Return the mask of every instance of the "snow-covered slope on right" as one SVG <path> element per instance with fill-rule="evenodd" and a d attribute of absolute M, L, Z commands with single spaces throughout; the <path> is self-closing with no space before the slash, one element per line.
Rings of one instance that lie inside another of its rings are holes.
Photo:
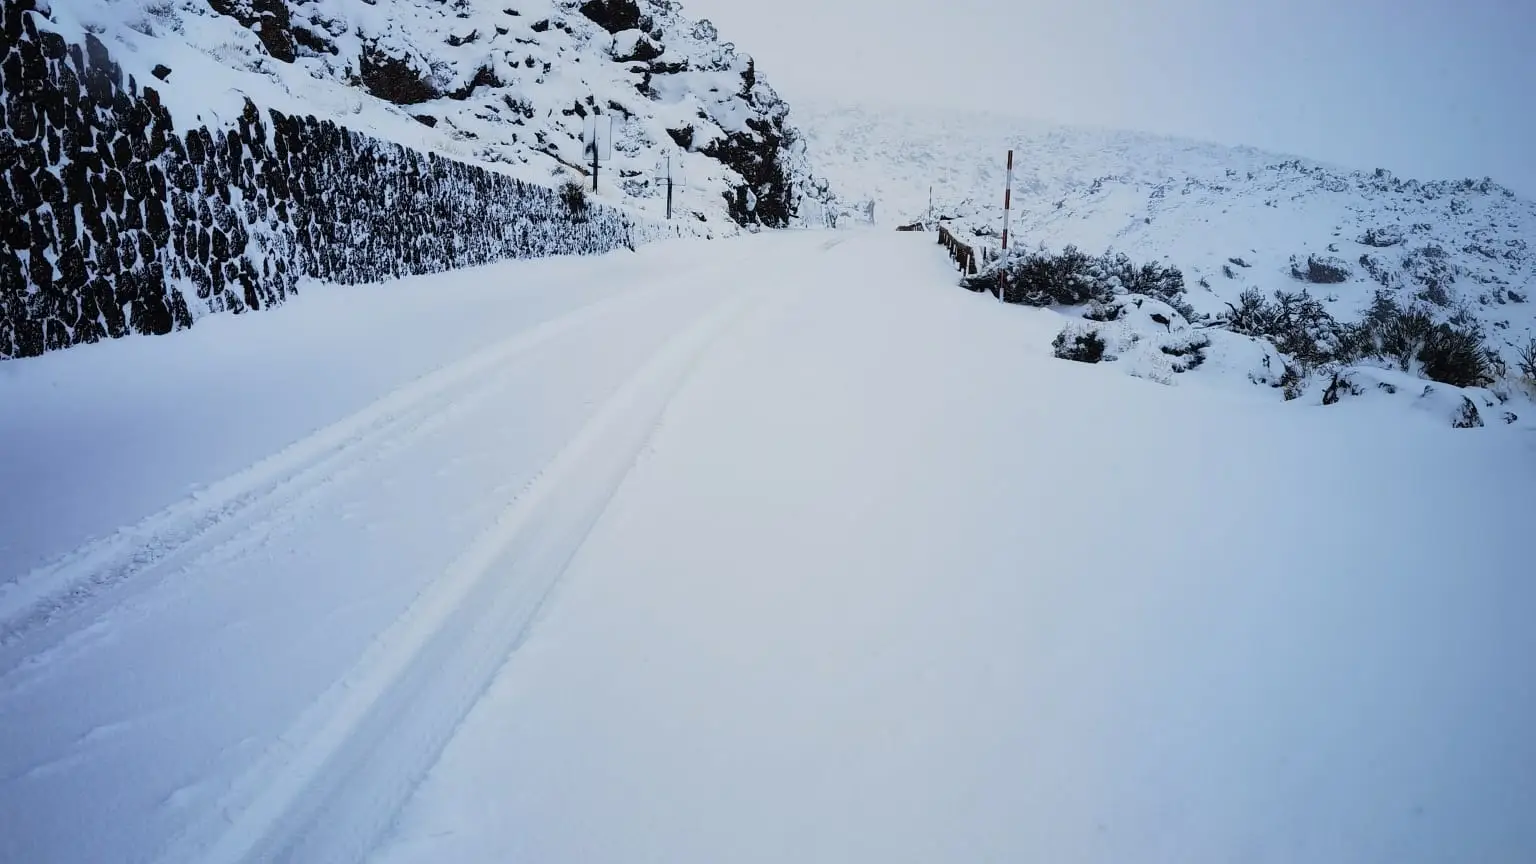
<path fill-rule="evenodd" d="M 1263 385 L 1307 405 L 1388 400 L 1428 411 L 1429 417 L 1458 424 L 1536 428 L 1532 369 L 1536 319 L 1536 204 L 1489 180 L 1420 181 L 1400 179 L 1384 169 L 1354 170 L 1285 155 L 1131 132 L 1057 126 L 1004 115 L 928 109 L 865 109 L 800 103 L 794 109 L 815 171 L 828 179 L 845 212 L 891 227 L 930 220 L 941 222 L 983 254 L 996 250 L 1000 238 L 1006 151 L 1015 150 L 1011 243 L 1015 257 L 1048 250 L 1047 260 L 1071 245 L 1094 257 L 1110 251 L 1182 272 L 1184 288 L 1172 305 L 1136 294 L 1111 277 L 1101 299 L 1086 309 L 1044 297 L 1020 301 L 1050 307 L 1068 318 L 1068 335 L 1091 332 L 1105 340 L 1104 360 L 1118 360 L 1129 373 L 1171 384 Z M 1451 330 L 1458 334 L 1434 348 L 1472 371 L 1448 376 L 1423 347 Z M 1454 352 L 1471 344 L 1486 363 Z"/>

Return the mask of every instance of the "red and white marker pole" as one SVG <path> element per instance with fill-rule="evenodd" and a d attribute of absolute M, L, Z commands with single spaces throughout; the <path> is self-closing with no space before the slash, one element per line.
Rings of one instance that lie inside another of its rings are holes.
<path fill-rule="evenodd" d="M 1007 285 L 1007 252 L 1009 244 L 1009 234 L 1011 210 L 1011 188 L 1013 179 L 1014 161 L 1014 151 L 1010 149 L 1007 155 L 1004 212 L 1001 246 L 1003 260 L 999 269 L 999 286 L 998 297 L 1002 303 Z"/>

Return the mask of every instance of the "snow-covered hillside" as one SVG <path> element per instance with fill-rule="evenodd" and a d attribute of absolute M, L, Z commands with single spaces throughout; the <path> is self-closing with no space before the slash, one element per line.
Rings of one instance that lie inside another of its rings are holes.
<path fill-rule="evenodd" d="M 605 162 L 600 167 L 600 197 L 657 218 L 664 214 L 667 158 L 671 155 L 682 228 L 717 233 L 737 223 L 783 225 L 789 218 L 807 175 L 794 132 L 786 125 L 787 107 L 748 57 L 723 40 L 709 22 L 686 19 L 672 0 L 475 0 L 402 0 L 381 4 L 331 0 L 70 0 L 52 3 L 52 17 L 68 37 L 94 31 L 128 73 L 158 89 L 180 127 L 237 118 L 247 96 L 262 108 L 331 118 L 352 129 L 467 161 L 495 164 L 518 178 L 548 185 L 588 175 L 584 135 L 595 122 Z"/>
<path fill-rule="evenodd" d="M 1355 171 L 1292 157 L 1135 133 L 1054 126 L 1000 115 L 796 105 L 815 169 L 827 177 L 847 209 L 863 213 L 869 203 L 881 224 L 896 225 L 923 219 L 931 212 L 969 243 L 996 249 L 1001 229 L 1006 150 L 1015 149 L 1012 241 L 1016 248 L 1077 246 L 1093 255 L 1112 249 L 1138 262 L 1156 262 L 1182 270 L 1196 315 L 1220 316 L 1245 293 L 1308 292 L 1340 323 L 1358 322 L 1382 289 L 1403 309 L 1423 309 L 1435 322 L 1458 321 L 1480 332 L 1484 345 L 1496 356 L 1487 392 L 1466 395 L 1481 405 L 1484 420 L 1529 414 L 1528 383 L 1520 368 L 1522 353 L 1536 333 L 1536 205 L 1487 180 L 1428 182 L 1398 179 L 1384 170 Z M 1286 360 L 1260 341 L 1211 328 L 1213 362 L 1202 366 L 1195 378 L 1276 384 Z M 1160 349 L 1182 321 L 1167 328 L 1118 323 L 1119 348 L 1129 355 L 1150 344 L 1150 361 L 1125 364 L 1135 374 L 1171 382 L 1181 376 Z M 1354 388 L 1419 397 L 1413 370 L 1364 368 Z M 1321 399 L 1337 368 L 1311 376 L 1307 399 Z M 1461 396 L 1438 385 L 1433 403 L 1457 409 Z"/>

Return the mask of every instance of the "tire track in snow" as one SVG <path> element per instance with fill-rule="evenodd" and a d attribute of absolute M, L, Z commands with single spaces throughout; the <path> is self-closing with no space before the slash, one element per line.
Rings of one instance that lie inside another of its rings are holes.
<path fill-rule="evenodd" d="M 467 389 L 451 388 L 376 430 L 377 434 L 348 448 L 349 459 L 322 459 L 267 493 L 256 497 L 234 517 L 208 526 L 206 530 L 131 576 L 133 586 L 84 596 L 79 603 L 65 607 L 45 607 L 36 611 L 39 625 L 66 613 L 91 622 L 83 627 L 37 629 L 9 643 L 0 641 L 0 691 L 13 696 L 27 688 L 27 673 L 43 669 L 60 658 L 90 647 L 113 632 L 104 622 L 152 613 L 140 599 L 155 592 L 150 590 L 188 573 L 203 572 L 221 562 L 240 558 L 263 546 L 272 533 L 313 515 L 329 497 L 344 492 L 352 481 L 372 477 L 395 456 L 414 447 L 457 420 L 478 410 L 498 392 L 498 381 L 488 380 L 483 385 Z"/>
<path fill-rule="evenodd" d="M 370 852 L 508 657 L 523 642 L 539 610 L 640 455 L 670 401 L 706 349 L 758 300 L 758 291 L 727 300 L 670 340 L 613 395 L 504 510 L 493 524 L 366 651 L 352 671 L 328 690 L 225 794 L 208 817 L 179 836 L 162 857 L 171 861 L 360 861 Z"/>
<path fill-rule="evenodd" d="M 386 395 L 365 408 L 310 435 L 255 464 L 209 486 L 135 524 L 87 544 L 0 587 L 0 648 L 11 646 L 27 634 L 66 614 L 94 605 L 111 606 L 113 588 L 185 567 L 197 558 L 326 486 L 354 475 L 376 451 L 395 441 L 405 444 L 434 426 L 445 404 L 495 387 L 494 371 L 540 346 L 645 298 L 654 288 L 597 301 L 533 326 L 472 355 L 435 370 Z"/>

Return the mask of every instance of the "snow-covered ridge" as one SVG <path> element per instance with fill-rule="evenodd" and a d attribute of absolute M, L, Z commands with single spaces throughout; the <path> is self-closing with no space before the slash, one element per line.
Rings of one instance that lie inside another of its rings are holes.
<path fill-rule="evenodd" d="M 715 234 L 737 223 L 782 225 L 790 218 L 806 174 L 786 107 L 750 58 L 720 37 L 710 22 L 687 19 L 672 0 L 454 0 L 399 0 L 385 4 L 319 0 L 73 0 L 54 4 L 53 15 L 61 28 L 99 33 L 128 72 L 147 82 L 156 66 L 170 70 L 156 86 L 180 123 L 236 117 L 247 96 L 264 108 L 334 119 L 350 128 L 459 159 L 494 165 L 520 179 L 552 186 L 587 173 L 583 128 L 596 120 L 605 160 L 601 167 L 599 197 L 658 218 L 664 215 L 667 156 L 672 157 L 680 225 Z"/>
<path fill-rule="evenodd" d="M 1016 151 L 1011 241 L 1028 248 L 1076 246 L 1093 255 L 1112 249 L 1132 258 L 1181 268 L 1189 288 L 1188 301 L 1199 315 L 1220 316 L 1245 292 L 1310 291 L 1339 322 L 1360 321 L 1381 289 L 1403 306 L 1424 309 L 1437 321 L 1462 320 L 1481 330 L 1497 374 L 1486 394 L 1477 394 L 1486 416 L 1531 415 L 1529 408 L 1510 411 L 1501 403 L 1528 401 L 1530 383 L 1520 369 L 1521 354 L 1536 333 L 1536 205 L 1488 179 L 1426 182 L 1399 179 L 1383 169 L 1356 171 L 1296 157 L 1130 132 L 1057 126 L 999 115 L 923 110 L 868 109 L 801 105 L 796 108 L 816 170 L 829 179 L 846 209 L 859 212 L 872 205 L 877 221 L 892 226 L 922 219 L 931 212 L 976 246 L 995 248 L 1000 238 L 1006 151 Z M 1192 376 L 1276 384 L 1273 351 L 1254 340 L 1251 349 L 1233 349 Z M 1171 382 L 1187 376 L 1126 364 L 1136 374 Z M 1332 376 L 1320 376 L 1305 401 L 1321 401 Z M 1393 387 L 1418 395 L 1411 376 Z M 1154 335 L 1117 323 L 1139 341 Z M 1337 269 L 1314 278 L 1314 265 Z"/>

